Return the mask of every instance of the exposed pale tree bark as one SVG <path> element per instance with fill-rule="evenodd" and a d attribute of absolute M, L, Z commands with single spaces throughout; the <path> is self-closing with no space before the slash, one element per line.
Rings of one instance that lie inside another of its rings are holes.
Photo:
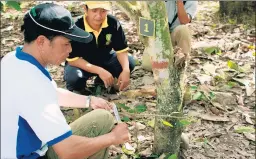
<path fill-rule="evenodd" d="M 150 56 L 155 81 L 157 90 L 157 110 L 158 114 L 169 116 L 174 116 L 178 118 L 162 117 L 156 117 L 155 127 L 154 144 L 154 152 L 158 154 L 166 153 L 173 154 L 179 152 L 180 142 L 180 138 L 182 129 L 179 123 L 178 117 L 182 117 L 182 104 L 184 85 L 184 71 L 186 66 L 178 68 L 174 67 L 174 53 L 172 48 L 169 30 L 168 25 L 167 14 L 164 1 L 146 1 L 136 2 L 118 1 L 113 2 L 122 10 L 125 11 L 128 16 L 133 19 L 137 26 L 138 29 L 139 25 L 139 16 L 149 19 L 155 20 L 155 37 L 144 37 L 140 36 L 144 45 Z M 172 124 L 174 126 L 172 128 L 167 126 L 162 123 L 162 121 L 166 121 Z"/>

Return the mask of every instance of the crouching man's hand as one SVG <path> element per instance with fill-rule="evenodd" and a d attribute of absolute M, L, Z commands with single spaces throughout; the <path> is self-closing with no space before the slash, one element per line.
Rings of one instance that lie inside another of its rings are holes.
<path fill-rule="evenodd" d="M 129 139 L 129 133 L 127 124 L 123 123 L 119 123 L 111 132 L 113 145 L 123 144 L 124 143 L 128 141 Z"/>
<path fill-rule="evenodd" d="M 109 102 L 101 98 L 95 97 L 96 96 L 91 96 L 90 107 L 93 109 L 99 109 L 112 110 L 112 106 L 113 105 L 109 104 Z"/>

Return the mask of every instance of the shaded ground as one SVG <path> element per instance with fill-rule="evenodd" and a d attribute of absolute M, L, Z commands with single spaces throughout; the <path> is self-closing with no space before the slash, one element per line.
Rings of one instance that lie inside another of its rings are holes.
<path fill-rule="evenodd" d="M 182 148 L 181 153 L 184 158 L 192 159 L 219 158 L 227 159 L 234 158 L 238 159 L 255 158 L 255 49 L 255 29 L 242 24 L 223 23 L 219 22 L 216 12 L 218 9 L 218 2 L 199 2 L 200 5 L 197 17 L 190 26 L 193 34 L 193 47 L 192 56 L 187 73 L 187 87 L 184 110 L 185 114 L 189 117 L 191 124 L 187 126 L 184 132 L 189 140 L 189 149 Z M 113 159 L 120 155 L 123 158 L 131 158 L 136 154 L 147 157 L 151 155 L 154 135 L 153 134 L 152 122 L 153 116 L 147 114 L 154 114 L 156 106 L 156 97 L 154 91 L 154 82 L 152 73 L 142 69 L 140 65 L 142 55 L 144 47 L 139 40 L 135 24 L 123 13 L 114 7 L 111 13 L 115 15 L 120 21 L 126 33 L 130 49 L 129 51 L 137 60 L 138 65 L 133 72 L 131 78 L 131 85 L 128 91 L 110 95 L 98 90 L 98 94 L 107 99 L 116 103 L 121 103 L 130 108 L 134 108 L 138 106 L 146 106 L 147 110 L 139 114 L 129 114 L 125 108 L 119 105 L 121 117 L 128 123 L 132 138 L 131 144 L 137 151 L 131 155 L 125 155 L 122 151 L 120 146 L 112 146 L 110 152 Z M 26 10 L 33 3 L 25 3 L 23 13 L 11 10 L 6 13 L 1 14 L 1 57 L 10 51 L 14 50 L 16 46 L 22 44 L 22 38 L 19 31 L 22 20 L 21 18 Z M 65 87 L 63 80 L 63 66 L 50 66 L 48 68 L 53 78 L 60 87 Z M 62 109 L 69 123 L 76 118 L 85 113 L 85 110 Z M 74 17 L 83 14 L 78 6 L 79 2 L 57 2 L 72 10 Z"/>

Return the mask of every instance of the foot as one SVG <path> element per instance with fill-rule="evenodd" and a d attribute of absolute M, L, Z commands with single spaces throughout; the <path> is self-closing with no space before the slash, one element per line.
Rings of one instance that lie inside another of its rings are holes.
<path fill-rule="evenodd" d="M 174 63 L 175 67 L 179 67 L 180 68 L 184 67 L 187 60 L 189 60 L 189 56 L 182 52 L 182 49 L 178 47 L 175 47 L 174 50 Z"/>

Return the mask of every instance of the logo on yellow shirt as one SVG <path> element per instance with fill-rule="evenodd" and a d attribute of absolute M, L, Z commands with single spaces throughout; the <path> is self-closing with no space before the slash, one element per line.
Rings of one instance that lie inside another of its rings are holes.
<path fill-rule="evenodd" d="M 112 42 L 111 41 L 112 34 L 106 34 L 106 45 L 108 45 Z"/>

